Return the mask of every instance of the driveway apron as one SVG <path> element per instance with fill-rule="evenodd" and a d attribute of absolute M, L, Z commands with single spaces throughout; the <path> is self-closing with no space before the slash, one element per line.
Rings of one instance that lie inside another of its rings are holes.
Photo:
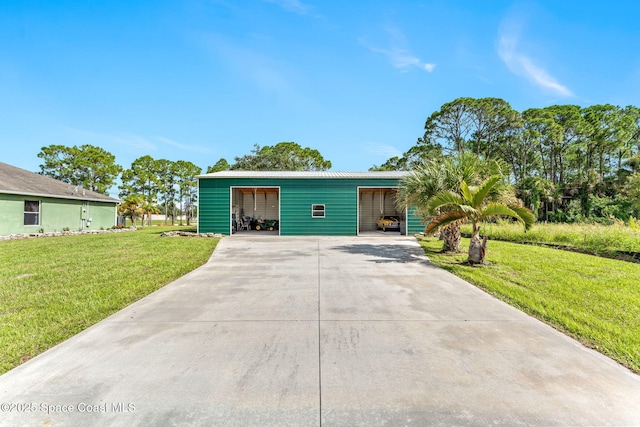
<path fill-rule="evenodd" d="M 407 237 L 318 237 L 234 236 L 223 239 L 207 264 L 0 377 L 0 425 L 130 425 L 311 426 L 482 425 L 640 425 L 640 378 L 614 362 L 429 263 L 415 239 Z"/>

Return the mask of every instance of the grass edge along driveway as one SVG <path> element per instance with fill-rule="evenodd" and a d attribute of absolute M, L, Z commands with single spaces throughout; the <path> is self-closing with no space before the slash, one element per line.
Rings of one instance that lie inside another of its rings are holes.
<path fill-rule="evenodd" d="M 215 238 L 161 237 L 162 231 L 184 229 L 176 227 L 147 227 L 127 232 L 0 241 L 0 374 L 39 354 L 202 265 L 209 259 L 219 240 Z"/>
<path fill-rule="evenodd" d="M 0 374 L 5 372 L 167 284 L 205 263 L 215 248 L 219 239 L 203 238 L 161 238 L 159 233 L 176 227 L 147 227 L 134 232 L 6 241 L 0 243 Z M 521 310 L 542 320 L 635 371 L 640 374 L 640 290 L 637 285 L 640 274 L 640 265 L 536 246 L 490 241 L 488 251 L 489 266 L 471 267 L 464 264 L 465 254 L 447 255 L 440 253 L 441 243 L 436 239 L 421 239 L 420 243 L 433 263 L 472 283 Z"/>
<path fill-rule="evenodd" d="M 419 241 L 429 259 L 436 265 L 475 285 L 511 305 L 545 322 L 615 360 L 640 375 L 640 264 L 637 264 L 555 249 L 507 242 L 489 241 L 487 252 L 488 265 L 472 267 L 465 263 L 469 239 L 463 239 L 462 254 L 451 255 L 441 253 L 442 242 L 434 238 L 420 238 Z"/>

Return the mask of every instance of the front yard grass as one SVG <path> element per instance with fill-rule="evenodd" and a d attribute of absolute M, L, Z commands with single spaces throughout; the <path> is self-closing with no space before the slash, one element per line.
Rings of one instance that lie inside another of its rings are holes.
<path fill-rule="evenodd" d="M 175 230 L 175 227 L 149 227 L 127 232 L 4 241 L 0 243 L 0 374 L 5 372 L 167 284 L 206 262 L 211 255 L 218 241 L 214 238 L 159 237 L 163 231 Z"/>
<path fill-rule="evenodd" d="M 424 238 L 419 241 L 431 261 L 436 265 L 474 284 L 482 289 L 608 356 L 640 374 L 640 265 L 633 263 L 543 247 L 496 241 L 489 241 L 487 249 L 487 265 L 473 267 L 466 264 L 468 239 L 463 239 L 462 254 L 450 255 L 441 253 L 442 242 L 434 238 Z"/>
<path fill-rule="evenodd" d="M 621 224 L 613 225 L 587 224 L 538 223 L 532 228 L 525 232 L 521 224 L 510 221 L 499 221 L 495 223 L 483 223 L 481 227 L 481 234 L 486 235 L 492 240 L 497 240 L 521 243 L 527 243 L 552 246 L 584 253 L 617 259 L 632 260 L 640 263 L 640 230 L 625 226 Z M 470 238 L 471 230 L 471 225 L 464 225 L 462 229 L 463 234 Z"/>

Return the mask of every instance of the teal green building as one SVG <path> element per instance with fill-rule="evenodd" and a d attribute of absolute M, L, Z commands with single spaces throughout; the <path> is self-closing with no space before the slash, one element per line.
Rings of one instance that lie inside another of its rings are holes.
<path fill-rule="evenodd" d="M 119 200 L 99 193 L 87 190 L 44 176 L 0 162 L 0 235 L 25 234 L 44 232 L 52 232 L 108 229 L 116 225 Z"/>
<path fill-rule="evenodd" d="M 377 220 L 385 214 L 400 217 L 400 234 L 411 234 L 423 231 L 424 226 L 412 207 L 399 207 L 396 203 L 396 193 L 400 181 L 407 172 L 308 172 L 286 171 L 224 171 L 199 176 L 199 206 L 198 233 L 219 233 L 227 235 L 254 230 L 246 224 L 258 221 L 262 228 L 275 229 L 271 232 L 285 236 L 306 235 L 339 235 L 354 236 L 378 231 Z"/>

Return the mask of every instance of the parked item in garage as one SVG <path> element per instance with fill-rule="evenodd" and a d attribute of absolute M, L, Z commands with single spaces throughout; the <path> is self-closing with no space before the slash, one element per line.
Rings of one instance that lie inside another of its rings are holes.
<path fill-rule="evenodd" d="M 271 231 L 280 229 L 279 228 L 279 220 L 261 219 L 260 218 L 253 221 L 252 222 L 252 229 L 259 230 L 257 231 L 263 230 L 267 230 Z"/>
<path fill-rule="evenodd" d="M 376 222 L 377 228 L 386 231 L 387 229 L 400 231 L 400 220 L 398 216 L 392 215 L 381 215 Z"/>

